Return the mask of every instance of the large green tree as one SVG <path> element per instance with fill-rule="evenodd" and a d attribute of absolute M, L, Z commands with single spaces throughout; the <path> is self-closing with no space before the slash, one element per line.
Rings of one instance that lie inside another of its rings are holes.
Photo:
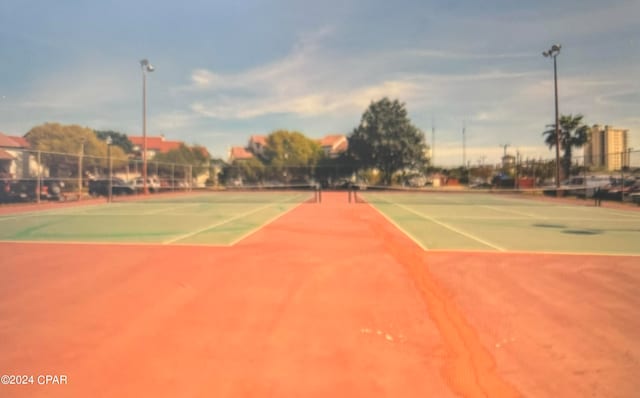
<path fill-rule="evenodd" d="M 196 145 L 191 147 L 183 144 L 176 148 L 164 153 L 159 153 L 154 156 L 153 160 L 148 161 L 148 163 L 157 163 L 159 171 L 168 175 L 174 173 L 181 176 L 184 172 L 184 167 L 186 167 L 191 166 L 192 174 L 194 177 L 199 175 L 210 168 L 210 156 L 206 148 Z M 176 169 L 175 166 L 184 166 Z"/>
<path fill-rule="evenodd" d="M 57 123 L 46 123 L 32 128 L 25 136 L 32 148 L 41 152 L 42 162 L 49 168 L 51 176 L 60 177 L 69 177 L 73 175 L 77 176 L 79 155 L 83 153 L 83 164 L 86 169 L 107 168 L 107 144 L 96 136 L 93 129 L 76 125 L 64 125 Z M 126 155 L 120 147 L 111 146 L 111 155 L 114 160 L 113 164 L 116 168 L 126 164 Z"/>
<path fill-rule="evenodd" d="M 377 168 L 382 172 L 382 183 L 391 184 L 393 174 L 399 171 L 420 169 L 427 164 L 426 152 L 427 148 L 423 133 L 411 123 L 404 104 L 396 100 L 392 101 L 385 97 L 379 101 L 371 103 L 362 116 L 359 126 L 355 128 L 349 137 L 349 153 L 355 160 L 359 167 L 364 169 Z"/>
<path fill-rule="evenodd" d="M 559 119 L 559 137 L 560 149 L 563 153 L 561 160 L 561 167 L 563 174 L 563 178 L 567 178 L 570 174 L 572 159 L 573 148 L 580 148 L 589 141 L 590 128 L 582 122 L 584 116 L 580 114 L 577 115 L 561 115 Z M 545 142 L 551 149 L 556 146 L 556 128 L 555 123 L 547 126 L 548 130 L 544 131 Z"/>
<path fill-rule="evenodd" d="M 267 164 L 269 177 L 280 180 L 282 175 L 286 181 L 303 179 L 309 177 L 313 168 L 322 156 L 322 149 L 318 143 L 299 132 L 283 130 L 278 130 L 271 133 L 267 138 L 267 143 L 264 153 L 264 157 Z"/>

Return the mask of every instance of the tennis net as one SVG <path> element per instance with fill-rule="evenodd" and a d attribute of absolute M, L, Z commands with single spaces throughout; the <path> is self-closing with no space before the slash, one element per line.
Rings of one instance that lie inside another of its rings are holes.
<path fill-rule="evenodd" d="M 147 195 L 126 192 L 112 195 L 111 200 L 115 202 L 131 201 L 159 203 L 208 203 L 212 204 L 235 203 L 253 203 L 257 204 L 266 203 L 319 203 L 321 199 L 321 193 L 319 187 L 313 184 L 300 184 L 298 185 L 248 185 L 218 188 L 196 188 L 181 192 L 165 192 L 151 193 Z"/>
<path fill-rule="evenodd" d="M 596 189 L 582 186 L 578 187 L 544 187 L 532 189 L 493 189 L 489 188 L 475 189 L 463 187 L 441 189 L 435 188 L 416 188 L 385 186 L 369 186 L 365 187 L 359 187 L 349 190 L 348 202 L 355 203 L 390 204 L 447 206 L 458 205 L 480 205 L 517 206 L 526 202 L 526 206 L 546 205 L 551 201 L 562 199 L 592 199 L 599 194 L 606 200 L 605 191 L 597 193 Z"/>

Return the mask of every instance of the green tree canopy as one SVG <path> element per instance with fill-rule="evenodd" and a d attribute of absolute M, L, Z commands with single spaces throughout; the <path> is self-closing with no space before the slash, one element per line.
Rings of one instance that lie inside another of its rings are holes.
<path fill-rule="evenodd" d="M 67 174 L 71 170 L 77 174 L 78 156 L 82 153 L 85 167 L 106 167 L 107 153 L 107 144 L 99 139 L 92 129 L 75 125 L 64 125 L 57 123 L 46 123 L 33 128 L 24 136 L 33 148 L 42 152 L 42 160 L 50 170 L 52 176 L 63 177 L 63 169 Z M 126 155 L 120 147 L 111 147 L 111 153 L 115 168 L 125 163 Z"/>
<path fill-rule="evenodd" d="M 148 161 L 148 163 L 155 163 L 162 164 L 161 170 L 169 174 L 172 165 L 177 165 L 192 166 L 192 172 L 193 176 L 197 176 L 210 167 L 210 156 L 207 150 L 203 147 L 198 145 L 190 147 L 184 144 L 182 144 L 179 148 L 171 150 L 165 153 L 159 153 L 155 155 L 153 159 Z"/>
<path fill-rule="evenodd" d="M 359 126 L 355 128 L 349 137 L 349 152 L 360 168 L 378 168 L 382 173 L 382 179 L 383 183 L 389 184 L 394 173 L 401 170 L 410 169 L 414 170 L 424 167 L 427 163 L 426 154 L 427 146 L 424 139 L 424 134 L 412 124 L 407 115 L 405 104 L 396 100 L 392 101 L 385 97 L 377 102 L 372 102 L 361 118 Z"/>
<path fill-rule="evenodd" d="M 298 180 L 310 178 L 310 172 L 312 167 L 314 167 L 322 155 L 322 149 L 318 143 L 299 132 L 283 130 L 278 130 L 271 133 L 267 138 L 267 144 L 264 153 L 265 161 L 268 167 L 267 172 L 269 178 L 281 180 L 283 176 L 285 181 Z"/>
<path fill-rule="evenodd" d="M 559 137 L 560 149 L 563 153 L 561 161 L 561 166 L 563 173 L 563 178 L 567 178 L 570 174 L 572 159 L 572 154 L 573 148 L 581 148 L 589 139 L 590 132 L 589 127 L 582 122 L 584 116 L 579 114 L 577 115 L 561 115 L 559 119 Z M 555 123 L 547 126 L 548 130 L 542 132 L 545 137 L 545 143 L 551 148 L 556 147 L 556 138 Z"/>
<path fill-rule="evenodd" d="M 283 130 L 278 130 L 271 133 L 267 138 L 267 144 L 264 155 L 267 162 L 270 166 L 313 166 L 319 159 L 322 155 L 322 151 L 318 143 L 299 132 Z"/>
<path fill-rule="evenodd" d="M 109 130 L 105 131 L 100 131 L 96 130 L 95 134 L 101 141 L 106 141 L 107 137 L 110 136 L 112 140 L 112 144 L 119 147 L 126 153 L 131 153 L 133 149 L 133 144 L 128 138 L 126 134 L 121 133 Z"/>

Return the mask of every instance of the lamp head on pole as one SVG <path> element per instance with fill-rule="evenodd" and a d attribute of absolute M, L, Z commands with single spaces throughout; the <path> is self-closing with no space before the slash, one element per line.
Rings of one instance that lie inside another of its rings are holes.
<path fill-rule="evenodd" d="M 152 72 L 156 69 L 155 68 L 152 64 L 151 65 L 147 59 L 144 59 L 140 61 L 140 62 L 143 72 Z"/>
<path fill-rule="evenodd" d="M 109 146 L 112 144 L 112 140 L 111 136 L 107 136 L 106 140 L 106 144 Z"/>
<path fill-rule="evenodd" d="M 561 45 L 557 44 L 554 44 L 548 51 L 544 51 L 542 54 L 546 57 L 555 57 L 560 53 Z"/>

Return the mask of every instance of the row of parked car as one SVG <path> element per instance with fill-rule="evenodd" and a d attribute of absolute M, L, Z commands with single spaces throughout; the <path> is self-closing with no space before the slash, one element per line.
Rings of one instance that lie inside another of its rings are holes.
<path fill-rule="evenodd" d="M 41 179 L 39 183 L 37 179 L 6 179 L 2 178 L 0 181 L 0 203 L 31 202 L 38 200 L 60 201 L 65 200 L 65 184 L 63 180 L 50 178 Z M 123 179 L 114 176 L 111 180 L 111 189 L 113 195 L 131 195 L 142 192 L 144 188 L 143 179 L 139 178 L 128 182 Z M 91 196 L 108 196 L 109 188 L 109 178 L 99 178 L 88 180 L 88 191 Z M 148 178 L 147 183 L 147 189 L 152 193 L 160 192 L 162 190 L 169 190 L 173 188 L 164 186 L 155 178 Z M 183 184 L 176 183 L 176 188 L 183 188 Z"/>
<path fill-rule="evenodd" d="M 111 177 L 111 187 L 112 195 L 130 195 L 142 193 L 144 189 L 143 178 L 138 178 L 130 182 L 118 177 Z M 155 178 L 147 178 L 147 188 L 150 193 L 155 193 L 163 191 L 169 191 L 173 189 L 183 189 L 187 187 L 187 184 L 182 181 L 175 181 L 175 185 L 171 186 L 168 182 L 161 182 Z M 92 196 L 108 196 L 109 188 L 109 178 L 105 178 L 101 179 L 93 179 L 89 181 L 89 194 Z"/>
<path fill-rule="evenodd" d="M 108 178 L 90 180 L 88 186 L 89 194 L 92 196 L 108 196 L 109 190 L 109 186 L 111 186 L 112 195 L 131 195 L 142 192 L 144 189 L 144 178 L 138 178 L 130 182 L 128 182 L 123 179 L 116 177 L 112 177 L 111 180 Z M 155 178 L 148 178 L 147 183 L 147 187 L 148 191 L 154 193 L 160 191 L 160 184 Z"/>
<path fill-rule="evenodd" d="M 34 179 L 21 180 L 5 179 L 0 179 L 0 203 L 23 202 L 34 201 L 38 199 L 43 200 L 49 200 L 58 201 L 66 199 L 63 194 L 64 182 L 56 179 L 43 179 L 39 182 Z"/>

